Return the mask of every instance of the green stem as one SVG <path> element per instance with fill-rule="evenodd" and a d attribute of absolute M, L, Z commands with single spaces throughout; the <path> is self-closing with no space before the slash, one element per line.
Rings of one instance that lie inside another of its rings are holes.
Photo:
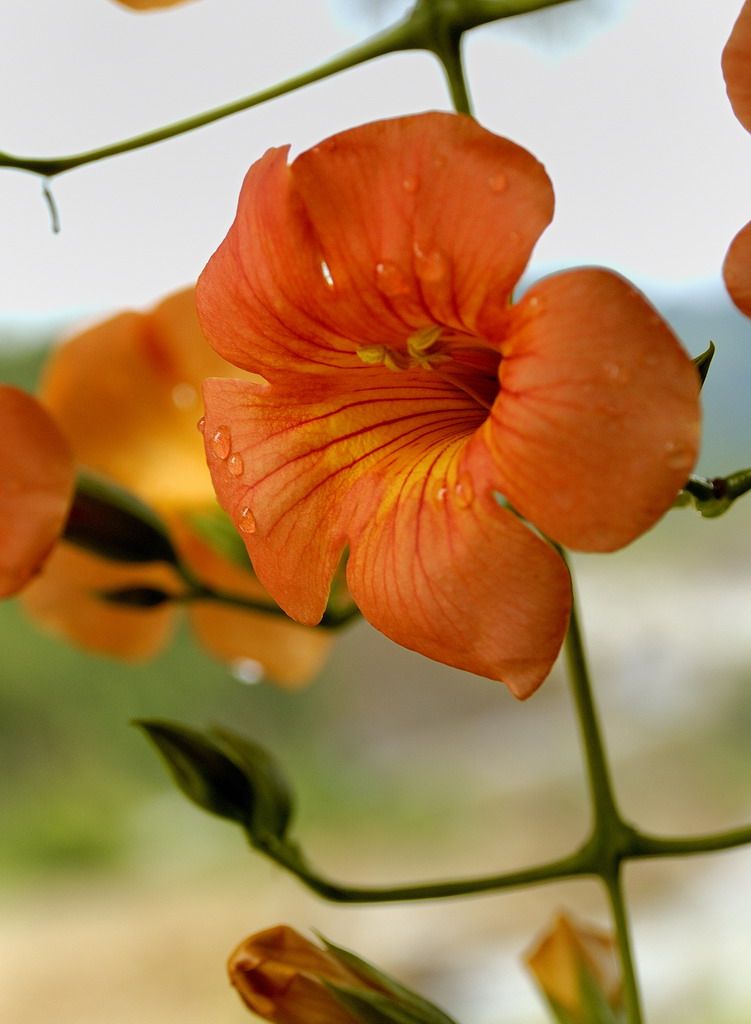
<path fill-rule="evenodd" d="M 610 776 L 609 766 L 596 710 L 579 620 L 576 593 L 572 575 L 572 606 L 565 644 L 565 655 L 584 748 L 593 816 L 590 846 L 594 863 L 594 873 L 600 876 L 607 890 L 615 926 L 623 977 L 625 1005 L 629 1024 L 642 1024 L 642 1016 L 626 909 L 621 884 L 621 863 L 635 845 L 635 830 L 624 821 L 618 809 Z"/>
<path fill-rule="evenodd" d="M 621 870 L 617 868 L 612 875 L 603 879 L 607 891 L 616 932 L 616 937 L 623 974 L 623 998 L 629 1024 L 642 1024 L 641 1001 L 634 964 L 629 921 L 622 886 Z"/>
<path fill-rule="evenodd" d="M 469 101 L 462 77 L 456 74 L 456 58 L 443 40 L 435 50 L 436 29 L 441 26 L 457 42 L 452 46 L 458 52 L 458 41 L 464 32 L 483 24 L 572 1 L 568 0 L 419 0 L 414 9 L 402 21 L 313 69 L 245 97 L 155 130 L 143 133 L 117 143 L 62 157 L 22 157 L 0 151 L 0 167 L 31 172 L 50 178 L 84 165 L 150 146 L 200 128 L 387 54 L 410 50 L 432 50 L 444 65 L 457 111 L 469 112 Z"/>
<path fill-rule="evenodd" d="M 420 47 L 413 28 L 408 19 L 359 45 L 348 50 L 315 68 L 236 101 L 215 108 L 156 130 L 140 134 L 123 141 L 65 157 L 53 158 L 36 158 L 18 157 L 0 151 L 0 166 L 37 173 L 49 178 L 84 165 L 119 155 L 155 144 L 194 130 L 288 93 L 389 53 Z"/>
<path fill-rule="evenodd" d="M 610 777 L 610 772 L 592 692 L 591 683 L 579 620 L 576 594 L 574 591 L 570 618 L 564 648 L 568 674 L 585 752 L 586 764 L 595 825 L 621 822 Z M 572 576 L 572 592 L 574 587 Z"/>
<path fill-rule="evenodd" d="M 346 886 L 320 876 L 308 866 L 300 850 L 284 842 L 278 845 L 269 844 L 262 850 L 277 863 L 291 872 L 304 884 L 323 898 L 339 903 L 371 903 L 431 900 L 525 887 L 590 874 L 590 867 L 586 853 L 582 851 L 533 867 L 511 872 L 469 879 L 413 884 L 394 887 L 370 887 Z"/>

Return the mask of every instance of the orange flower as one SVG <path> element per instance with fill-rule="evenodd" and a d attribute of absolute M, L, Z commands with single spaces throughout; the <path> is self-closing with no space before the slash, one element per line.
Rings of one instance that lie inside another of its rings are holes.
<path fill-rule="evenodd" d="M 730 101 L 737 118 L 747 130 L 751 132 L 751 0 L 745 1 L 722 55 L 722 66 Z M 739 232 L 730 246 L 723 269 L 726 286 L 734 303 L 746 316 L 751 316 L 751 222 Z"/>
<path fill-rule="evenodd" d="M 73 461 L 68 445 L 48 414 L 34 398 L 11 386 L 0 385 L 0 434 L 2 438 L 0 449 L 0 598 L 15 594 L 37 573 L 64 526 L 72 496 L 74 474 Z"/>
<path fill-rule="evenodd" d="M 271 150 L 247 173 L 235 222 L 198 282 L 199 315 L 211 344 L 230 362 L 263 375 L 265 385 L 239 379 L 206 381 L 207 458 L 220 502 L 242 532 L 259 577 L 290 616 L 309 625 L 321 618 L 334 568 L 348 546 L 348 583 L 354 599 L 371 623 L 395 641 L 439 661 L 504 681 L 518 698 L 526 697 L 543 682 L 560 648 L 570 609 L 570 581 L 562 558 L 527 522 L 558 543 L 587 551 L 615 550 L 648 529 L 669 508 L 695 460 L 699 423 L 697 372 L 667 326 L 630 283 L 602 269 L 578 269 L 542 280 L 513 306 L 510 298 L 538 237 L 553 215 L 552 187 L 542 167 L 530 154 L 464 116 L 430 113 L 362 126 L 333 137 L 287 164 L 287 149 Z"/>
<path fill-rule="evenodd" d="M 269 596 L 250 569 L 221 556 L 205 542 L 192 525 L 195 514 L 217 509 L 196 420 L 200 411 L 200 385 L 206 375 L 236 372 L 205 343 L 195 313 L 193 288 L 166 299 L 150 313 L 125 312 L 72 338 L 55 352 L 48 366 L 41 396 L 68 438 L 78 462 L 120 484 L 162 515 L 183 558 L 204 583 L 224 591 L 269 604 Z M 126 607 L 101 600 L 100 592 L 145 585 L 177 596 L 184 587 L 172 568 L 161 562 L 135 565 L 112 562 L 67 544 L 60 545 L 24 599 L 28 611 L 37 619 L 86 648 L 127 658 L 152 656 L 166 642 L 174 623 L 175 610 L 171 602 L 150 608 Z M 259 661 L 276 681 L 292 686 L 307 681 L 319 668 L 331 643 L 326 631 L 307 629 L 280 617 L 200 600 L 188 607 L 192 623 L 205 647 L 223 659 Z"/>
<path fill-rule="evenodd" d="M 339 1004 L 325 984 L 324 979 L 342 986 L 363 988 L 363 982 L 332 955 L 306 939 L 289 926 L 280 925 L 255 934 L 243 941 L 232 954 L 228 963 L 230 979 L 244 1002 L 252 1012 L 274 1024 L 357 1024 L 356 1019 Z"/>
<path fill-rule="evenodd" d="M 622 977 L 616 942 L 613 934 L 581 923 L 562 912 L 526 958 L 527 965 L 535 977 L 542 991 L 555 1008 L 561 1008 L 566 1014 L 564 1019 L 574 1024 L 594 1024 L 603 1018 L 592 1013 L 598 1000 L 617 1013 L 622 1005 Z"/>
<path fill-rule="evenodd" d="M 140 11 L 173 6 L 185 2 L 185 0 L 115 0 L 120 4 L 129 8 Z"/>

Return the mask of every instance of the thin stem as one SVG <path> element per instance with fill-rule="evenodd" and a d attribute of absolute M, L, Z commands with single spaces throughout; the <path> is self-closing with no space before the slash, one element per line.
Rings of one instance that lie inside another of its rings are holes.
<path fill-rule="evenodd" d="M 642 1015 L 640 994 L 635 970 L 631 939 L 631 931 L 622 886 L 621 870 L 617 867 L 613 875 L 603 879 L 608 895 L 616 931 L 616 938 L 623 975 L 623 991 L 624 1003 L 629 1024 L 642 1024 L 643 1019 Z"/>
<path fill-rule="evenodd" d="M 702 836 L 693 836 L 676 838 L 655 836 L 636 831 L 634 847 L 630 854 L 630 858 L 654 858 L 672 856 L 693 855 L 731 849 L 751 843 L 751 825 Z"/>
<path fill-rule="evenodd" d="M 263 851 L 281 866 L 285 867 L 310 889 L 330 901 L 345 903 L 371 903 L 430 900 L 524 887 L 589 874 L 591 866 L 585 853 L 581 851 L 541 865 L 512 872 L 470 879 L 413 884 L 394 887 L 370 887 L 346 886 L 320 876 L 307 865 L 300 850 L 285 843 L 277 846 L 269 845 Z"/>
<path fill-rule="evenodd" d="M 580 627 L 576 595 L 572 576 L 573 597 L 569 624 L 564 647 L 569 679 L 577 713 L 585 753 L 590 793 L 596 825 L 621 821 L 614 796 L 609 767 L 593 697 L 589 671 Z"/>
<path fill-rule="evenodd" d="M 411 22 L 407 19 L 376 36 L 342 53 L 317 67 L 238 100 L 212 109 L 161 128 L 138 135 L 117 143 L 100 147 L 81 153 L 59 158 L 38 158 L 18 157 L 0 151 L 0 166 L 33 172 L 50 178 L 78 167 L 152 145 L 194 130 L 288 93 L 389 53 L 420 47 Z"/>
<path fill-rule="evenodd" d="M 607 890 L 615 926 L 623 977 L 625 1005 L 629 1024 L 642 1024 L 640 999 L 631 945 L 630 931 L 621 884 L 621 862 L 634 846 L 636 832 L 623 819 L 618 809 L 611 781 L 609 766 L 596 710 L 579 620 L 576 593 L 572 575 L 572 605 L 565 645 L 565 652 L 569 677 L 584 747 L 593 815 L 593 828 L 590 843 L 595 863 L 595 873 L 599 875 Z"/>

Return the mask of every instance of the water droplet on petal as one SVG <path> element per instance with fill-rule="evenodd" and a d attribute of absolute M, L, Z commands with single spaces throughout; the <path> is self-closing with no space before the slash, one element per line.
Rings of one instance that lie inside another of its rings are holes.
<path fill-rule="evenodd" d="M 178 409 L 186 411 L 190 409 L 196 404 L 198 397 L 198 393 L 195 387 L 191 383 L 183 382 L 174 387 L 171 395 L 173 403 Z"/>
<path fill-rule="evenodd" d="M 488 184 L 490 191 L 496 194 L 501 194 L 507 189 L 508 181 L 506 174 L 502 172 L 499 172 L 492 175 L 488 178 Z"/>
<path fill-rule="evenodd" d="M 229 458 L 227 463 L 229 471 L 232 475 L 237 477 L 241 476 L 244 470 L 244 461 L 242 455 L 238 453 L 234 453 Z"/>
<path fill-rule="evenodd" d="M 330 288 L 334 288 L 334 280 L 329 267 L 326 261 L 321 260 L 321 271 L 325 282 Z"/>
<path fill-rule="evenodd" d="M 445 254 L 438 250 L 432 250 L 424 253 L 416 247 L 416 261 L 415 265 L 417 274 L 421 280 L 434 283 L 439 281 L 447 275 L 449 267 L 448 260 Z"/>
<path fill-rule="evenodd" d="M 395 264 L 388 262 L 384 262 L 376 264 L 376 284 L 379 290 L 386 296 L 397 296 L 409 294 L 410 288 L 408 282 L 401 270 Z"/>
<path fill-rule="evenodd" d="M 209 443 L 211 452 L 219 459 L 226 460 L 229 456 L 231 449 L 231 432 L 229 427 L 225 425 L 220 425 L 212 436 Z"/>
<path fill-rule="evenodd" d="M 205 416 L 201 416 L 196 425 L 197 429 L 201 434 L 205 434 L 206 425 L 206 421 Z"/>
<path fill-rule="evenodd" d="M 415 176 L 411 175 L 404 178 L 402 185 L 405 192 L 413 194 L 418 190 L 419 184 L 419 179 Z"/>
<path fill-rule="evenodd" d="M 666 455 L 666 461 L 668 468 L 676 470 L 689 470 L 693 462 L 693 451 L 677 442 L 670 441 L 665 445 Z"/>
<path fill-rule="evenodd" d="M 437 500 L 442 502 L 445 498 L 448 492 L 448 488 L 442 485 L 438 488 L 436 492 L 436 496 Z"/>
<path fill-rule="evenodd" d="M 229 666 L 231 672 L 238 681 L 247 685 L 251 685 L 256 684 L 262 681 L 265 675 L 265 669 L 262 663 L 254 659 L 246 658 L 239 658 L 232 661 Z"/>
<path fill-rule="evenodd" d="M 468 508 L 472 503 L 474 499 L 474 488 L 471 479 L 468 475 L 463 474 L 456 483 L 454 489 L 455 499 L 458 506 L 462 508 Z"/>
<path fill-rule="evenodd" d="M 240 511 L 237 522 L 237 527 L 242 533 L 249 534 L 255 533 L 257 526 L 255 517 L 249 507 L 245 506 Z"/>

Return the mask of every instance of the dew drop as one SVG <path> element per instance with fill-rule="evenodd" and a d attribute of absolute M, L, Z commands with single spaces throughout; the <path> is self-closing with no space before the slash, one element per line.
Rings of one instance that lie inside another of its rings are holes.
<path fill-rule="evenodd" d="M 507 189 L 508 181 L 506 174 L 502 172 L 499 172 L 492 175 L 488 178 L 488 185 L 492 193 L 499 194 L 503 193 Z"/>
<path fill-rule="evenodd" d="M 386 296 L 398 296 L 408 294 L 410 290 L 409 285 L 402 271 L 395 264 L 388 262 L 383 262 L 376 265 L 376 284 L 379 290 Z"/>
<path fill-rule="evenodd" d="M 206 421 L 205 416 L 201 416 L 201 418 L 197 421 L 196 428 L 201 434 L 205 434 L 206 425 Z"/>
<path fill-rule="evenodd" d="M 437 282 L 444 278 L 448 272 L 448 260 L 445 254 L 438 250 L 432 250 L 426 253 L 416 249 L 416 271 L 421 280 L 431 283 Z"/>
<path fill-rule="evenodd" d="M 171 396 L 173 404 L 180 410 L 186 411 L 192 408 L 196 404 L 198 396 L 196 388 L 190 383 L 184 382 L 175 386 L 172 391 Z"/>
<path fill-rule="evenodd" d="M 227 463 L 229 471 L 233 476 L 237 477 L 241 476 L 244 470 L 244 461 L 242 455 L 238 453 L 234 453 L 229 458 Z"/>
<path fill-rule="evenodd" d="M 230 428 L 225 425 L 220 425 L 210 439 L 210 448 L 212 453 L 221 460 L 225 460 L 229 457 L 231 449 L 231 435 Z"/>
<path fill-rule="evenodd" d="M 327 262 L 322 260 L 320 265 L 323 278 L 328 287 L 333 288 L 334 286 L 334 280 Z"/>
<path fill-rule="evenodd" d="M 417 177 L 411 175 L 404 178 L 402 184 L 404 191 L 410 194 L 414 194 L 418 189 L 419 185 L 419 181 Z"/>
<path fill-rule="evenodd" d="M 237 522 L 237 527 L 242 533 L 249 534 L 255 533 L 257 526 L 255 517 L 249 507 L 245 506 L 240 511 Z"/>
<path fill-rule="evenodd" d="M 666 463 L 668 468 L 676 470 L 689 470 L 693 462 L 693 454 L 691 450 L 683 446 L 679 443 L 670 441 L 665 445 L 666 457 Z"/>
<path fill-rule="evenodd" d="M 265 669 L 262 663 L 254 659 L 248 658 L 239 658 L 232 661 L 229 666 L 231 672 L 236 679 L 240 682 L 247 685 L 253 685 L 262 681 L 265 675 Z"/>
<path fill-rule="evenodd" d="M 455 499 L 458 506 L 462 508 L 468 508 L 472 503 L 474 499 L 474 489 L 470 477 L 465 474 L 461 476 L 455 485 L 454 490 Z"/>
<path fill-rule="evenodd" d="M 448 492 L 448 488 L 445 486 L 440 486 L 436 492 L 436 496 L 437 500 L 443 502 Z"/>

